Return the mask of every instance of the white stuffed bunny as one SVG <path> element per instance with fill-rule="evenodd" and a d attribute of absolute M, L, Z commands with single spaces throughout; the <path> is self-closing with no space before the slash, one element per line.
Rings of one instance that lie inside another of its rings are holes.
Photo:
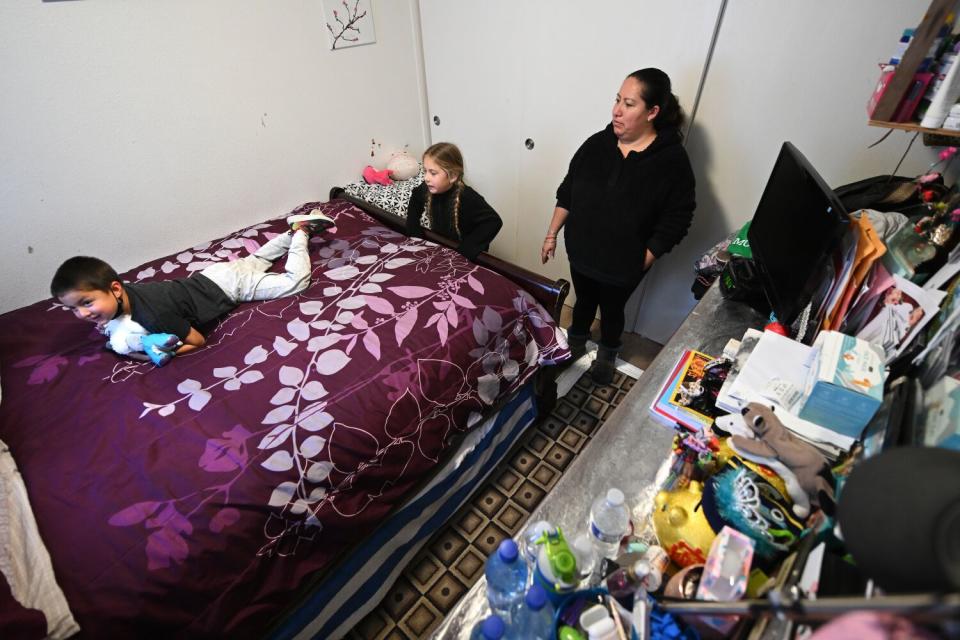
<path fill-rule="evenodd" d="M 132 319 L 131 315 L 125 314 L 108 322 L 104 328 L 104 332 L 108 337 L 108 347 L 117 354 L 126 355 L 132 352 L 143 352 L 142 338 L 148 334 L 147 330 L 141 325 Z"/>
<path fill-rule="evenodd" d="M 182 343 L 174 334 L 151 334 L 127 313 L 108 322 L 104 327 L 104 331 L 108 338 L 107 346 L 116 353 L 122 355 L 129 355 L 136 352 L 143 352 L 159 367 L 163 366 L 168 363 Z"/>

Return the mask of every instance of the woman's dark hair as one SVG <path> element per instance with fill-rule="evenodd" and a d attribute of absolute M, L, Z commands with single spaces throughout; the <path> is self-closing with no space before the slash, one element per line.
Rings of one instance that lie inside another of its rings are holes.
<path fill-rule="evenodd" d="M 119 275 L 108 263 L 96 258 L 84 256 L 76 256 L 65 261 L 57 270 L 51 282 L 50 290 L 53 297 L 58 297 L 72 290 L 89 290 L 109 291 L 113 281 L 120 281 Z"/>
<path fill-rule="evenodd" d="M 661 70 L 656 68 L 644 68 L 628 75 L 636 80 L 641 84 L 641 96 L 649 109 L 656 105 L 661 109 L 653 121 L 654 127 L 658 131 L 668 128 L 681 128 L 685 120 L 685 115 L 679 104 L 677 97 L 671 92 L 672 88 L 669 76 Z"/>

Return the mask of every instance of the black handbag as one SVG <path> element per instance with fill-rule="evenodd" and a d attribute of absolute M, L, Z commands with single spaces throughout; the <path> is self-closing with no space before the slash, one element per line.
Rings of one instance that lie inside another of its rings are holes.
<path fill-rule="evenodd" d="M 833 190 L 849 213 L 865 208 L 880 211 L 898 211 L 903 212 L 905 208 L 922 204 L 921 194 L 914 179 L 902 176 L 880 175 L 837 187 Z M 934 189 L 939 193 L 946 190 L 941 177 L 934 181 L 923 185 L 923 189 Z"/>

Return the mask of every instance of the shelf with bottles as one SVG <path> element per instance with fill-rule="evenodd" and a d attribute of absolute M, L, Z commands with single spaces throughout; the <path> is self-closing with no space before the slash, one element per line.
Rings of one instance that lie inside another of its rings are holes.
<path fill-rule="evenodd" d="M 953 60 L 960 60 L 960 43 L 953 33 L 954 13 L 954 0 L 932 0 L 917 29 L 907 29 L 901 41 L 902 50 L 895 53 L 887 64 L 881 65 L 881 76 L 867 105 L 868 123 L 873 126 L 923 133 L 927 144 L 929 138 L 960 138 L 960 130 L 938 128 L 949 116 L 950 106 L 956 102 L 956 90 L 960 76 L 960 65 L 953 64 Z M 928 127 L 921 126 L 918 120 L 928 122 Z M 918 112 L 926 115 L 923 120 L 916 116 Z"/>

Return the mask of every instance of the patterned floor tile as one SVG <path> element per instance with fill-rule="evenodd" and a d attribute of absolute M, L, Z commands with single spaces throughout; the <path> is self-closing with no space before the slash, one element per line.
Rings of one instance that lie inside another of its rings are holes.
<path fill-rule="evenodd" d="M 462 596 L 483 574 L 486 559 L 506 537 L 514 535 L 521 529 L 531 513 L 553 487 L 576 457 L 587 446 L 604 420 L 634 385 L 635 380 L 618 371 L 611 385 L 597 386 L 584 374 L 559 402 L 549 416 L 542 417 L 461 509 L 431 540 L 413 560 L 377 608 L 352 630 L 349 637 L 359 640 L 396 640 L 428 637 Z"/>

